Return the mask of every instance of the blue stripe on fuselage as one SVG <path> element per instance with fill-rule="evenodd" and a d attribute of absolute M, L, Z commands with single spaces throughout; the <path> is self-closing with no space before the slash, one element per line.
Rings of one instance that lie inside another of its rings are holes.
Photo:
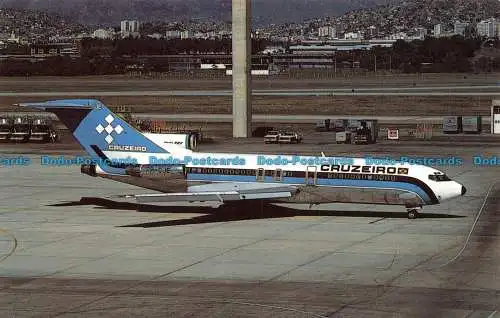
<path fill-rule="evenodd" d="M 424 202 L 430 204 L 431 200 L 425 191 L 420 187 L 414 184 L 402 182 L 386 181 L 355 180 L 343 179 L 328 179 L 318 178 L 316 184 L 322 186 L 352 187 L 371 188 L 388 188 L 412 192 L 418 194 Z M 215 181 L 238 182 L 256 182 L 256 176 L 234 175 L 212 174 L 199 174 L 187 173 L 187 181 Z M 264 183 L 277 183 L 293 185 L 305 185 L 305 178 L 289 177 L 283 177 L 283 181 L 279 182 L 275 180 L 270 176 L 266 176 L 264 180 L 259 182 Z"/>

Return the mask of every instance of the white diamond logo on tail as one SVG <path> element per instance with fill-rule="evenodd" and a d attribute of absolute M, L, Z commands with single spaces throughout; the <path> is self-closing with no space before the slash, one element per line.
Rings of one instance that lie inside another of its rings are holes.
<path fill-rule="evenodd" d="M 104 131 L 104 127 L 100 124 L 96 127 L 96 131 L 100 134 Z"/>
<path fill-rule="evenodd" d="M 124 130 L 123 129 L 120 125 L 117 125 L 114 129 L 117 134 L 122 134 L 120 133 Z"/>
<path fill-rule="evenodd" d="M 111 144 L 114 140 L 114 139 L 111 135 L 113 131 L 118 135 L 124 132 L 124 128 L 120 125 L 119 124 L 114 127 L 110 124 L 116 119 L 110 114 L 106 116 L 105 121 L 107 122 L 107 126 L 105 127 L 101 124 L 100 124 L 95 128 L 98 133 L 101 134 L 105 131 L 108 135 L 104 138 L 108 144 Z"/>
<path fill-rule="evenodd" d="M 113 127 L 110 125 L 108 125 L 105 129 L 108 134 L 111 134 L 112 130 L 113 132 Z"/>

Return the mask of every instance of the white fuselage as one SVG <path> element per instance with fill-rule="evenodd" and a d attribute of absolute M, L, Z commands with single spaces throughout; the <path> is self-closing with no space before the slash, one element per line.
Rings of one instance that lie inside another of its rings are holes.
<path fill-rule="evenodd" d="M 270 155 L 194 152 L 179 147 L 174 153 L 149 153 L 118 151 L 104 151 L 105 155 L 112 160 L 122 160 L 133 159 L 139 166 L 183 165 L 186 170 L 187 185 L 198 185 L 198 191 L 200 185 L 217 183 L 219 190 L 228 190 L 236 184 L 246 183 L 283 184 L 298 186 L 303 190 L 285 202 L 316 203 L 339 202 L 384 204 L 393 204 L 411 206 L 419 206 L 438 203 L 459 196 L 462 186 L 453 180 L 439 182 L 429 179 L 429 175 L 443 173 L 433 168 L 420 165 L 376 160 L 372 158 L 359 158 L 283 155 Z M 156 189 L 165 192 L 173 192 L 180 189 L 175 187 L 169 189 L 168 181 L 164 178 L 160 181 L 165 187 Z M 158 178 L 149 178 L 150 181 L 158 183 Z M 214 186 L 207 186 L 207 192 Z"/>

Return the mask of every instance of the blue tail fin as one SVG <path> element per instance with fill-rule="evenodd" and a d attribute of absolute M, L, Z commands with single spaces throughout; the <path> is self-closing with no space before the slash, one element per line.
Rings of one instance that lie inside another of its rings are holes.
<path fill-rule="evenodd" d="M 169 153 L 154 143 L 120 117 L 109 110 L 104 104 L 97 100 L 93 99 L 69 99 L 67 100 L 56 100 L 38 103 L 24 103 L 19 106 L 35 108 L 54 113 L 68 128 L 76 139 L 92 158 L 98 159 L 102 159 L 103 151 L 114 150 L 118 151 L 122 150 L 143 153 Z"/>

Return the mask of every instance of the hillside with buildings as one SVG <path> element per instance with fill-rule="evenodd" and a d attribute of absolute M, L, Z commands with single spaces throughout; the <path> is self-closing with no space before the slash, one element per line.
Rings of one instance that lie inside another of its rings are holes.
<path fill-rule="evenodd" d="M 69 18 L 79 23 L 103 26 L 111 26 L 119 24 L 122 19 L 137 19 L 143 22 L 167 22 L 196 19 L 215 21 L 226 21 L 231 19 L 231 0 L 4 0 L 0 2 L 0 7 L 8 7 L 26 9 L 37 9 L 55 13 Z M 367 8 L 386 3 L 388 0 L 252 0 L 253 20 L 256 27 L 271 24 L 280 24 L 286 22 L 300 22 L 304 20 L 317 17 L 334 16 L 339 15 L 354 9 Z"/>
<path fill-rule="evenodd" d="M 42 11 L 18 9 L 0 9 L 0 43 L 26 43 L 38 41 L 54 41 L 58 42 L 67 40 L 70 41 L 77 35 L 91 29 L 84 25 L 73 23 L 58 15 Z"/>
<path fill-rule="evenodd" d="M 252 34 L 253 41 L 252 50 L 254 54 L 264 53 L 265 59 L 258 57 L 258 66 L 274 72 L 287 72 L 292 69 L 330 69 L 335 71 L 358 69 L 366 71 L 448 72 L 490 71 L 500 69 L 500 58 L 497 53 L 500 48 L 500 25 L 499 21 L 500 3 L 495 0 L 407 0 L 403 2 L 392 0 L 392 4 L 367 9 L 351 11 L 338 17 L 317 18 L 298 23 L 284 23 L 253 29 Z M 71 75 L 122 73 L 131 68 L 159 72 L 192 71 L 193 66 L 201 71 L 222 64 L 230 68 L 231 40 L 231 22 L 222 20 L 196 19 L 187 21 L 177 20 L 169 22 L 134 19 L 125 16 L 117 23 L 109 27 L 77 24 L 70 19 L 40 11 L 17 9 L 0 9 L 0 74 Z"/>
<path fill-rule="evenodd" d="M 324 26 L 330 26 L 334 29 L 326 34 L 335 33 L 354 34 L 353 37 L 405 39 L 407 37 L 423 37 L 428 34 L 438 36 L 458 34 L 465 35 L 465 28 L 468 24 L 474 30 L 479 22 L 492 18 L 500 18 L 500 2 L 496 0 L 409 0 L 399 1 L 392 0 L 390 4 L 384 5 L 369 9 L 352 11 L 338 17 L 332 17 L 308 22 L 319 27 Z M 482 35 L 494 37 L 498 34 L 496 22 L 493 31 L 478 30 Z M 317 36 L 325 36 L 319 32 Z"/>
<path fill-rule="evenodd" d="M 495 38 L 499 33 L 499 23 L 495 20 L 486 20 L 495 17 L 500 17 L 500 0 L 358 0 L 354 1 L 342 0 L 329 1 L 319 0 L 278 0 L 253 0 L 254 18 L 266 20 L 266 14 L 275 15 L 277 22 L 281 19 L 299 19 L 294 15 L 301 12 L 307 16 L 317 13 L 315 18 L 300 22 L 274 23 L 268 26 L 254 28 L 254 36 L 277 42 L 294 42 L 312 40 L 324 40 L 343 39 L 364 40 L 377 39 L 392 40 L 401 39 L 405 40 L 422 39 L 426 36 L 442 37 L 457 34 L 465 36 L 477 35 Z M 85 37 L 110 38 L 129 35 L 158 38 L 182 38 L 218 39 L 230 37 L 230 0 L 188 0 L 184 1 L 132 0 L 131 5 L 124 8 L 124 1 L 98 0 L 75 0 L 62 2 L 52 11 L 61 12 L 61 15 L 21 9 L 0 9 L 0 41 L 29 41 L 38 40 L 51 41 Z M 51 8 L 60 2 L 48 1 L 15 0 L 18 7 L 34 7 Z M 338 16 L 332 15 L 325 17 L 329 12 L 346 10 L 355 7 L 370 7 L 366 9 L 358 9 Z M 388 1 L 391 3 L 373 7 L 378 3 L 384 3 Z M 104 25 L 91 25 L 98 20 Z M 84 18 L 92 12 L 94 18 Z M 6 6 L 10 1 L 4 1 L 1 5 Z M 72 8 L 64 9 L 72 2 Z M 86 22 L 78 25 L 77 20 Z M 188 16 L 191 20 L 182 20 Z M 194 19 L 195 16 L 204 18 Z"/>

